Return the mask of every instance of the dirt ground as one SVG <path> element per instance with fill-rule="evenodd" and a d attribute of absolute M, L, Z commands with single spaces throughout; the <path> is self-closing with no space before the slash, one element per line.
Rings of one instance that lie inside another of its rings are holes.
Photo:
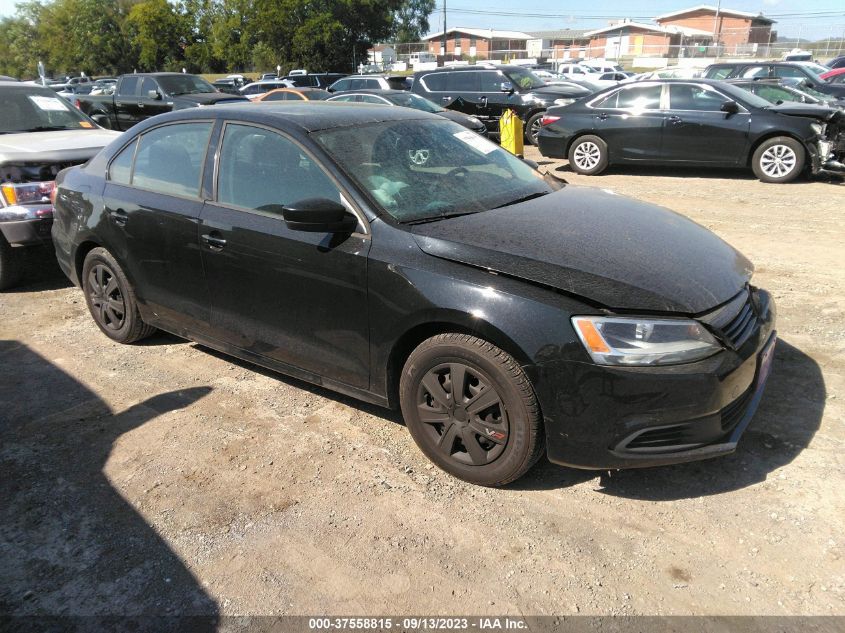
<path fill-rule="evenodd" d="M 222 356 L 203 347 L 161 333 L 139 346 L 119 346 L 100 334 L 87 313 L 80 291 L 70 286 L 54 266 L 44 266 L 34 280 L 0 299 L 0 614 L 700 614 L 845 615 L 845 265 L 843 261 L 845 184 L 803 180 L 793 185 L 763 185 L 745 173 L 616 169 L 601 177 L 577 177 L 559 162 L 551 165 L 573 183 L 603 188 L 675 209 L 716 232 L 757 263 L 755 283 L 772 291 L 778 304 L 780 341 L 771 379 L 761 407 L 735 455 L 706 462 L 610 474 L 565 469 L 543 462 L 523 480 L 501 491 L 464 484 L 433 468 L 416 448 L 398 415 Z"/>

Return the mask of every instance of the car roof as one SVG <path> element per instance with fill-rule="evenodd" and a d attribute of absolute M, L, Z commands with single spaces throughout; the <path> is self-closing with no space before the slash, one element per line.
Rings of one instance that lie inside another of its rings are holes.
<path fill-rule="evenodd" d="M 353 90 L 336 91 L 333 95 L 363 94 L 382 95 L 404 94 L 403 95 L 413 94 L 406 90 L 392 89 L 355 89 Z"/>
<path fill-rule="evenodd" d="M 151 121 L 153 125 L 167 121 L 195 119 L 208 119 L 210 115 L 219 118 L 229 118 L 273 126 L 283 122 L 286 127 L 297 127 L 306 133 L 328 129 L 348 127 L 377 122 L 426 119 L 442 121 L 442 117 L 410 108 L 387 108 L 382 105 L 372 104 L 344 103 L 320 101 L 294 102 L 286 101 L 270 102 L 259 108 L 250 106 L 247 101 L 234 104 L 219 104 L 205 108 L 193 108 L 171 112 L 148 119 L 144 123 Z"/>

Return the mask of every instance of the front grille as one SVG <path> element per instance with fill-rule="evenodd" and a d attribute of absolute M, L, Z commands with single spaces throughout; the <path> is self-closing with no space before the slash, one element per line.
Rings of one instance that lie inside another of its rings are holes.
<path fill-rule="evenodd" d="M 746 411 L 753 394 L 753 388 L 749 387 L 740 397 L 721 410 L 721 428 L 726 433 L 732 431 L 737 425 L 743 417 Z"/>
<path fill-rule="evenodd" d="M 739 349 L 757 329 L 759 325 L 757 310 L 754 303 L 751 290 L 746 288 L 720 308 L 700 318 L 702 322 L 706 323 L 729 345 L 734 349 Z"/>

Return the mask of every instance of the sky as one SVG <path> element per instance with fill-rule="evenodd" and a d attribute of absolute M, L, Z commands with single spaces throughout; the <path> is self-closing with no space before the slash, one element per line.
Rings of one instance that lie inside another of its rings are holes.
<path fill-rule="evenodd" d="M 697 5 L 703 2 L 675 0 L 604 0 L 600 2 L 560 2 L 536 0 L 446 0 L 447 12 L 447 24 L 449 28 L 457 26 L 525 31 L 535 31 L 568 28 L 598 28 L 607 24 L 611 19 L 626 17 L 643 19 Z M 830 37 L 842 37 L 845 33 L 845 2 L 841 0 L 724 0 L 722 7 L 751 12 L 762 12 L 778 21 L 775 27 L 780 36 L 820 39 Z M 437 0 L 438 11 L 431 16 L 431 32 L 442 30 L 442 0 Z M 0 17 L 14 14 L 17 0 L 0 0 Z M 541 17 L 493 15 L 489 12 L 507 12 L 523 14 L 536 14 Z M 814 13 L 828 13 L 828 15 L 807 15 Z"/>

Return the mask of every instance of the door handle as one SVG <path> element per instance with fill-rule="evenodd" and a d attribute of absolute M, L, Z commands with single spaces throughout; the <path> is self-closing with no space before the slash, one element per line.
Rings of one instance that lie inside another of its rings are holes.
<path fill-rule="evenodd" d="M 227 241 L 219 236 L 219 234 L 215 235 L 214 233 L 211 234 L 202 234 L 201 239 L 213 250 L 220 250 L 226 245 Z"/>
<path fill-rule="evenodd" d="M 137 105 L 140 108 L 145 108 L 144 103 L 140 102 L 138 102 Z"/>
<path fill-rule="evenodd" d="M 683 119 L 677 115 L 673 115 L 668 118 L 668 120 L 671 124 L 676 125 L 683 123 Z"/>
<path fill-rule="evenodd" d="M 441 97 L 441 102 L 444 103 L 450 103 L 451 101 L 451 97 L 449 96 L 445 96 Z"/>
<path fill-rule="evenodd" d="M 488 97 L 484 96 L 481 96 L 479 99 L 479 103 L 480 103 L 485 106 L 487 105 L 488 101 Z"/>
<path fill-rule="evenodd" d="M 607 119 L 608 117 L 607 113 L 601 113 L 597 115 L 596 118 L 603 121 Z"/>
<path fill-rule="evenodd" d="M 128 215 L 126 213 L 123 209 L 117 209 L 115 210 L 110 210 L 108 213 L 111 218 L 117 225 L 122 227 L 126 225 L 128 219 Z"/>

